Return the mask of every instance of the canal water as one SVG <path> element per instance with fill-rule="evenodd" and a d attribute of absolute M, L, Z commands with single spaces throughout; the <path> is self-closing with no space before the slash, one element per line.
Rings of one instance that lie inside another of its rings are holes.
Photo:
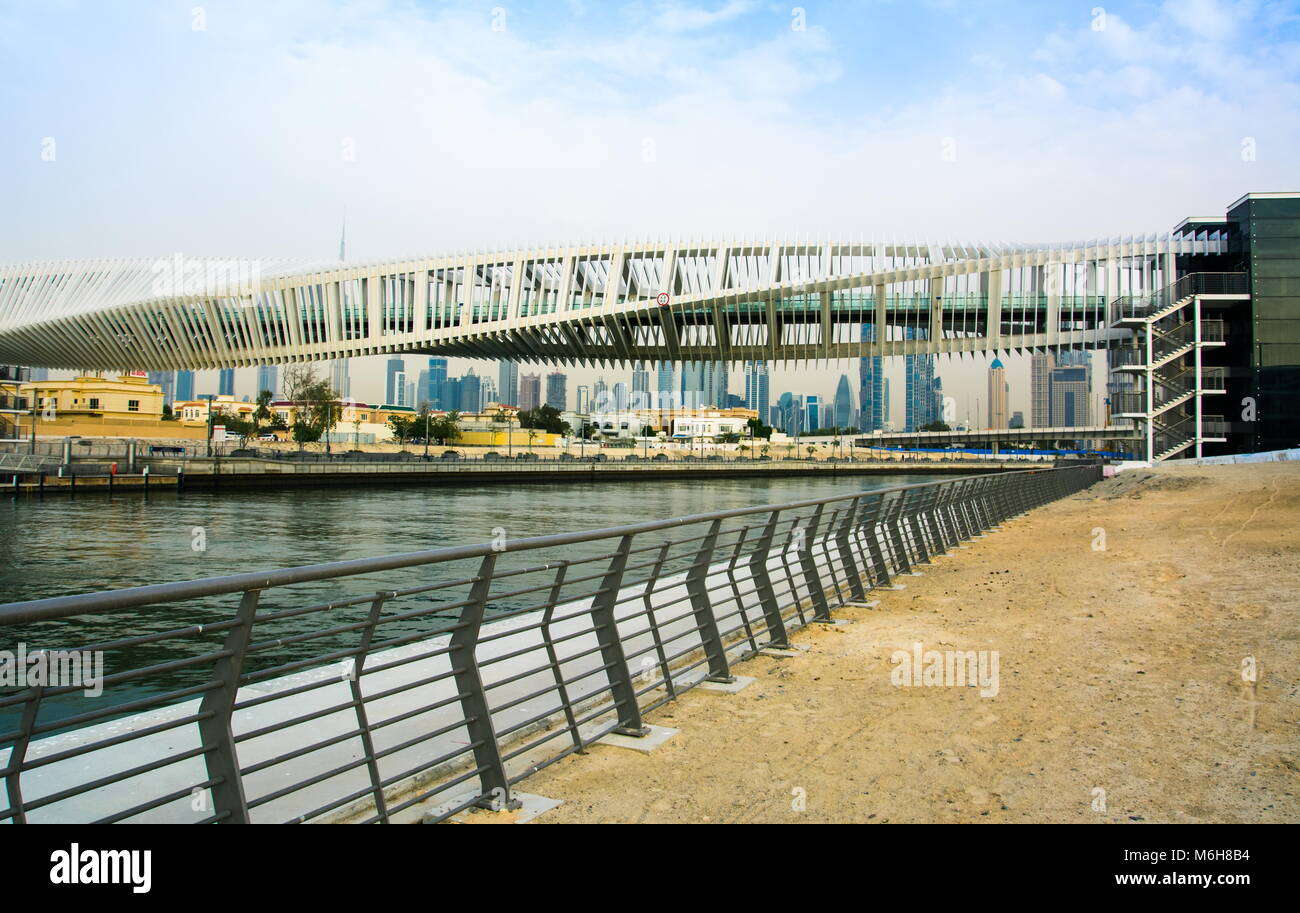
<path fill-rule="evenodd" d="M 937 478 L 902 474 L 886 476 L 673 480 L 430 487 L 413 486 L 195 492 L 19 499 L 0 502 L 0 603 L 485 542 L 502 528 L 509 540 L 736 508 L 840 495 Z M 95 617 L 0 628 L 0 650 L 71 648 L 229 618 L 238 602 L 238 594 L 176 606 L 152 606 Z M 280 611 L 310 604 L 373 594 L 378 590 L 437 582 L 441 575 L 466 575 L 465 564 L 428 566 L 399 573 L 316 582 L 267 592 L 258 611 Z M 109 653 L 106 672 L 170 661 L 220 646 L 218 638 L 201 645 L 192 640 L 143 645 Z M 289 637 L 355 620 L 354 612 L 319 613 L 258 626 L 254 640 Z M 196 673 L 177 673 L 114 689 L 103 697 L 113 706 L 148 693 L 188 686 Z M 318 640 L 269 653 L 261 667 L 322 655 L 330 645 Z M 528 563 L 609 553 L 613 540 L 566 548 L 561 555 L 528 553 Z M 87 705 L 73 696 L 47 700 L 40 717 L 62 719 Z M 427 616 L 407 626 L 415 633 L 437 619 Z M 488 607 L 498 613 L 522 607 L 505 601 Z M 0 730 L 11 715 L 0 707 Z M 387 637 L 405 629 L 390 627 Z"/>

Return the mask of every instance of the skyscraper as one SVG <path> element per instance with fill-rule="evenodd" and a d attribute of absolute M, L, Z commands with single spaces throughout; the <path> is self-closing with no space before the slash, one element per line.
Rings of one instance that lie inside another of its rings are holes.
<path fill-rule="evenodd" d="M 396 398 L 390 401 L 390 405 L 401 406 L 409 406 L 408 385 L 406 371 L 402 370 L 391 374 L 389 380 L 394 394 Z"/>
<path fill-rule="evenodd" d="M 191 370 L 178 370 L 175 374 L 175 402 L 193 401 L 195 392 L 194 387 L 194 372 Z"/>
<path fill-rule="evenodd" d="M 427 395 L 428 389 L 428 370 L 425 368 L 420 370 L 417 376 L 415 391 L 412 404 L 418 409 L 422 402 L 432 404 Z"/>
<path fill-rule="evenodd" d="M 846 374 L 841 374 L 835 396 L 833 410 L 833 424 L 838 429 L 852 428 L 853 406 L 852 393 L 850 383 Z"/>
<path fill-rule="evenodd" d="M 770 411 L 770 386 L 768 366 L 765 361 L 747 361 L 744 366 L 745 388 L 745 404 L 747 408 L 757 410 L 760 421 L 766 422 Z"/>
<path fill-rule="evenodd" d="M 345 359 L 337 359 L 330 362 L 329 374 L 330 386 L 341 399 L 349 399 L 351 395 L 349 361 Z"/>
<path fill-rule="evenodd" d="M 461 378 L 445 377 L 441 384 L 439 397 L 440 405 L 439 410 L 445 412 L 460 411 L 461 387 Z"/>
<path fill-rule="evenodd" d="M 259 395 L 264 391 L 271 391 L 273 400 L 279 397 L 278 373 L 278 367 L 274 365 L 263 365 L 258 367 L 257 374 L 257 394 Z M 348 391 L 340 391 L 335 390 L 344 396 Z"/>
<path fill-rule="evenodd" d="M 688 408 L 699 408 L 709 406 L 720 407 L 725 405 L 728 390 L 727 369 L 725 363 L 708 361 L 709 362 L 688 362 L 683 365 L 681 376 L 681 386 L 682 406 Z"/>
<path fill-rule="evenodd" d="M 859 371 L 859 380 L 860 428 L 864 431 L 875 431 L 883 428 L 886 420 L 887 402 L 887 381 L 883 376 L 883 365 L 881 356 L 865 356 L 860 358 Z M 874 326 L 864 323 L 862 331 L 863 342 L 874 341 Z"/>
<path fill-rule="evenodd" d="M 1006 380 L 1006 373 L 1004 364 L 996 357 L 990 365 L 989 373 L 988 428 L 995 429 L 1002 429 L 1008 427 L 1009 417 L 1008 410 L 1009 386 Z"/>
<path fill-rule="evenodd" d="M 224 396 L 229 396 L 233 397 L 234 393 L 235 379 L 235 372 L 233 368 L 224 368 L 219 370 L 218 387 L 218 394 Z"/>
<path fill-rule="evenodd" d="M 523 374 L 520 380 L 520 392 L 518 405 L 522 411 L 536 410 L 541 402 L 541 377 L 537 374 Z"/>
<path fill-rule="evenodd" d="M 802 397 L 789 392 L 783 392 L 779 398 L 775 410 L 779 417 L 779 423 L 776 427 L 792 436 L 800 434 L 804 431 L 804 407 Z"/>
<path fill-rule="evenodd" d="M 906 422 L 906 431 L 919 430 L 936 421 L 942 413 L 942 407 L 936 408 L 936 391 L 934 370 L 936 359 L 935 355 L 904 355 Z M 926 334 L 916 328 L 906 327 L 904 333 L 904 339 L 924 339 Z"/>
<path fill-rule="evenodd" d="M 662 409 L 671 408 L 674 404 L 674 398 L 677 392 L 675 382 L 675 367 L 672 362 L 660 361 L 657 366 L 657 386 L 658 402 L 657 407 Z"/>
<path fill-rule="evenodd" d="M 1050 372 L 1053 366 L 1050 353 L 1036 353 L 1031 356 L 1031 384 L 1030 388 L 1031 400 L 1030 418 L 1031 426 L 1038 428 L 1051 426 Z"/>
<path fill-rule="evenodd" d="M 613 385 L 612 392 L 612 398 L 614 410 L 618 412 L 622 412 L 627 410 L 629 406 L 629 392 L 628 385 L 622 382 L 618 382 Z"/>
<path fill-rule="evenodd" d="M 823 427 L 820 396 L 814 394 L 808 394 L 804 400 L 804 428 L 809 434 Z"/>
<path fill-rule="evenodd" d="M 447 378 L 448 363 L 446 358 L 438 357 L 430 357 L 428 361 L 428 387 L 426 395 L 432 409 L 439 410 L 448 410 L 456 407 L 454 402 L 449 406 L 445 406 L 442 393 L 444 384 Z"/>
<path fill-rule="evenodd" d="M 650 388 L 650 374 L 644 362 L 638 361 L 634 366 L 632 374 L 632 400 L 638 408 L 647 408 L 651 405 L 649 396 Z"/>
<path fill-rule="evenodd" d="M 1083 427 L 1090 424 L 1091 408 L 1091 362 L 1088 352 L 1061 352 L 1056 365 L 1050 372 L 1050 421 L 1052 427 Z"/>
<path fill-rule="evenodd" d="M 385 403 L 399 405 L 405 397 L 404 384 L 405 363 L 402 357 L 392 357 L 386 363 L 386 382 Z M 398 374 L 403 375 L 402 386 L 398 386 L 396 379 Z"/>
<path fill-rule="evenodd" d="M 561 372 L 555 371 L 547 375 L 546 392 L 546 403 L 559 411 L 565 411 L 567 407 L 567 376 Z"/>
<path fill-rule="evenodd" d="M 590 387 L 586 385 L 581 385 L 576 388 L 576 411 L 582 414 L 586 414 L 591 409 Z"/>
<path fill-rule="evenodd" d="M 477 413 L 481 411 L 482 405 L 482 393 L 480 379 L 472 367 L 460 380 L 460 396 L 458 410 L 463 413 Z"/>
<path fill-rule="evenodd" d="M 160 386 L 162 390 L 164 404 L 170 404 L 174 402 L 175 386 L 175 372 L 165 371 L 150 371 L 147 375 L 148 382 Z"/>
<path fill-rule="evenodd" d="M 1090 402 L 1091 398 L 1092 368 L 1091 353 L 1085 350 L 1054 352 L 1035 354 L 1031 361 L 1031 427 L 1078 427 L 1090 424 L 1091 418 Z"/>
<path fill-rule="evenodd" d="M 505 405 L 518 405 L 519 397 L 519 372 L 518 363 L 511 361 L 502 361 L 499 367 L 497 396 L 499 402 Z"/>

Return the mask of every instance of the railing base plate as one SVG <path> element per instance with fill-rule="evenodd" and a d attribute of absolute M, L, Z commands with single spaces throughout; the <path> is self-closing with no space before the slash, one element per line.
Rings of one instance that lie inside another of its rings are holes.
<path fill-rule="evenodd" d="M 598 740 L 596 744 L 629 749 L 645 753 L 651 752 L 679 733 L 679 729 L 655 726 L 647 726 L 645 734 L 639 737 L 634 737 L 614 732 L 609 734 Z"/>
<path fill-rule="evenodd" d="M 733 676 L 729 682 L 723 682 L 706 679 L 700 682 L 698 687 L 703 690 L 732 694 L 738 693 L 756 680 L 754 677 L 742 676 Z"/>

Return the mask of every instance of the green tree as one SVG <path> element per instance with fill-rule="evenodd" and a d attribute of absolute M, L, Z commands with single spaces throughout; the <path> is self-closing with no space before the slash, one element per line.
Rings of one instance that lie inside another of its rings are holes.
<path fill-rule="evenodd" d="M 765 439 L 770 439 L 773 430 L 772 427 L 764 424 L 757 418 L 749 418 L 746 424 L 747 431 L 752 437 Z"/>
<path fill-rule="evenodd" d="M 436 417 L 431 420 L 429 428 L 430 437 L 445 446 L 461 438 L 462 434 L 459 427 L 460 413 L 456 411 L 452 411 L 442 416 Z"/>
<path fill-rule="evenodd" d="M 252 415 L 252 420 L 255 434 L 264 422 L 271 422 L 275 417 L 269 406 L 274 398 L 272 391 L 264 390 L 258 394 L 256 402 L 257 406 Z"/>
<path fill-rule="evenodd" d="M 535 409 L 520 411 L 519 416 L 520 427 L 524 429 L 538 429 L 552 434 L 563 435 L 569 435 L 572 430 L 570 425 L 562 419 L 559 411 L 548 404 L 544 404 Z"/>
<path fill-rule="evenodd" d="M 404 444 L 406 439 L 411 431 L 412 419 L 406 416 L 398 414 L 394 414 L 389 417 L 387 424 L 394 436 L 400 444 Z"/>

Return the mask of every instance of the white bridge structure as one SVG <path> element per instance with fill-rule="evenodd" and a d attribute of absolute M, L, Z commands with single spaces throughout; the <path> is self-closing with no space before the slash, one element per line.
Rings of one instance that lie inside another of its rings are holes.
<path fill-rule="evenodd" d="M 204 369 L 409 353 L 553 364 L 622 364 L 633 361 L 802 362 L 856 357 L 1104 347 L 1132 337 L 1107 306 L 1149 296 L 1175 280 L 1175 256 L 1224 252 L 1219 234 L 1190 232 L 1049 246 L 829 240 L 631 243 L 474 253 L 367 264 L 171 258 L 31 263 L 0 268 L 0 363 L 91 370 Z"/>

